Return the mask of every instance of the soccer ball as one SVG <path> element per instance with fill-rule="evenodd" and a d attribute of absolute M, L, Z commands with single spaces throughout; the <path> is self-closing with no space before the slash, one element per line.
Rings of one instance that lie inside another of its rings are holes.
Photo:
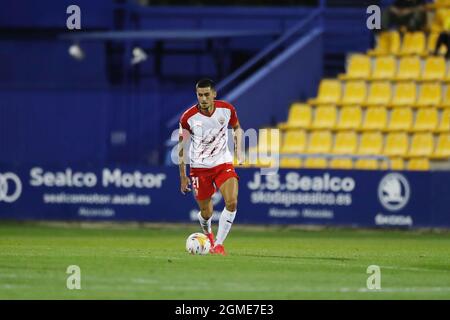
<path fill-rule="evenodd" d="M 208 254 L 211 247 L 211 244 L 207 236 L 202 233 L 194 233 L 190 235 L 189 236 L 186 241 L 186 249 L 190 254 L 197 255 L 204 255 Z"/>

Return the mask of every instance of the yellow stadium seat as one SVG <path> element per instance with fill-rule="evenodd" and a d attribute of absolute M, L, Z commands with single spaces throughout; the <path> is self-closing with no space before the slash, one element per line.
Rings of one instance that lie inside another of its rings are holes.
<path fill-rule="evenodd" d="M 353 164 L 352 159 L 348 158 L 334 158 L 329 161 L 329 168 L 336 169 L 351 169 L 353 168 Z"/>
<path fill-rule="evenodd" d="M 416 114 L 416 119 L 414 123 L 414 125 L 412 129 L 415 131 L 433 131 L 437 128 L 438 122 L 438 113 L 437 109 L 433 108 L 428 108 L 424 109 L 419 109 Z"/>
<path fill-rule="evenodd" d="M 413 113 L 411 108 L 403 107 L 401 108 L 397 108 L 392 110 L 389 123 L 387 130 L 388 131 L 402 131 L 411 129 L 413 121 Z"/>
<path fill-rule="evenodd" d="M 368 51 L 369 56 L 370 55 L 385 55 L 390 53 L 390 46 L 391 34 L 388 32 L 381 32 L 377 38 L 376 39 L 376 43 L 377 41 L 375 48 Z"/>
<path fill-rule="evenodd" d="M 432 32 L 439 32 L 444 30 L 447 29 L 446 24 L 450 16 L 450 10 L 446 9 L 440 9 L 436 11 L 435 17 L 432 23 L 431 28 Z"/>
<path fill-rule="evenodd" d="M 441 84 L 439 83 L 429 82 L 431 83 L 425 83 L 420 86 L 419 96 L 415 105 L 417 107 L 421 107 L 436 106 L 440 105 L 442 99 Z"/>
<path fill-rule="evenodd" d="M 416 84 L 413 82 L 401 82 L 396 84 L 394 96 L 390 104 L 390 105 L 394 107 L 403 106 L 411 106 L 415 104 L 416 100 Z"/>
<path fill-rule="evenodd" d="M 387 170 L 391 169 L 390 166 L 390 159 L 388 160 L 381 160 L 379 165 L 379 169 L 383 170 Z"/>
<path fill-rule="evenodd" d="M 363 130 L 382 130 L 386 128 L 387 120 L 387 112 L 386 108 L 382 107 L 372 107 L 374 108 L 369 108 L 367 109 L 362 127 Z"/>
<path fill-rule="evenodd" d="M 280 163 L 280 167 L 283 168 L 301 168 L 302 164 L 302 162 L 300 158 L 281 158 Z"/>
<path fill-rule="evenodd" d="M 378 161 L 375 159 L 358 159 L 355 161 L 355 165 L 354 167 L 355 169 L 366 170 L 378 170 L 379 166 L 378 165 Z"/>
<path fill-rule="evenodd" d="M 442 107 L 450 108 L 450 85 L 447 85 L 446 88 L 442 103 L 439 105 Z"/>
<path fill-rule="evenodd" d="M 421 73 L 421 62 L 419 57 L 413 56 L 407 56 L 409 57 L 404 57 L 400 59 L 399 65 L 398 67 L 398 71 L 395 77 L 395 80 L 414 80 L 419 78 Z"/>
<path fill-rule="evenodd" d="M 394 132 L 387 135 L 384 149 L 383 153 L 388 156 L 394 157 L 399 156 L 406 156 L 408 149 L 409 145 L 408 140 L 408 135 L 404 132 L 398 133 Z"/>
<path fill-rule="evenodd" d="M 390 31 L 390 54 L 396 54 L 400 51 L 401 47 L 401 38 L 399 32 L 395 31 Z"/>
<path fill-rule="evenodd" d="M 404 160 L 403 158 L 391 158 L 390 161 L 390 169 L 393 170 L 404 170 L 405 165 Z"/>
<path fill-rule="evenodd" d="M 337 128 L 342 130 L 347 129 L 356 129 L 360 128 L 362 119 L 362 111 L 360 107 L 346 106 L 348 107 L 343 107 L 340 112 L 340 115 L 339 120 L 337 124 Z"/>
<path fill-rule="evenodd" d="M 447 70 L 445 74 L 445 76 L 443 80 L 445 82 L 448 84 L 449 81 L 450 83 L 450 68 L 447 68 Z"/>
<path fill-rule="evenodd" d="M 442 57 L 431 56 L 427 58 L 426 58 L 424 67 L 420 80 L 427 81 L 442 80 L 445 78 L 446 70 L 446 62 L 444 58 Z"/>
<path fill-rule="evenodd" d="M 411 159 L 408 161 L 407 170 L 416 171 L 426 171 L 430 170 L 430 164 L 429 159 L 425 158 L 413 158 L 415 159 Z"/>
<path fill-rule="evenodd" d="M 436 159 L 445 159 L 450 158 L 450 133 L 441 133 L 438 138 L 436 145 L 436 148 L 431 157 L 431 158 Z"/>
<path fill-rule="evenodd" d="M 332 151 L 333 154 L 341 154 L 339 155 L 346 154 L 353 154 L 356 152 L 357 146 L 357 136 L 355 132 L 351 131 L 342 131 L 335 134 L 335 142 Z"/>
<path fill-rule="evenodd" d="M 404 35 L 399 55 L 418 55 L 422 54 L 425 50 L 426 46 L 426 38 L 424 33 L 420 31 L 416 31 L 418 32 L 409 32 Z"/>
<path fill-rule="evenodd" d="M 395 57 L 391 56 L 382 56 L 384 57 L 380 57 L 376 58 L 373 71 L 370 80 L 388 80 L 392 79 L 395 75 L 397 68 L 397 61 Z"/>
<path fill-rule="evenodd" d="M 450 1 L 448 0 L 435 0 L 434 3 L 434 7 L 437 8 L 445 8 L 450 6 Z"/>
<path fill-rule="evenodd" d="M 389 82 L 385 81 L 375 81 L 371 83 L 367 99 L 364 105 L 371 106 L 384 105 L 382 106 L 389 104 L 389 103 L 391 99 L 392 92 L 391 91 L 391 85 Z"/>
<path fill-rule="evenodd" d="M 365 81 L 348 81 L 345 85 L 344 93 L 340 102 L 340 104 L 345 105 L 360 105 L 364 103 L 365 101 L 367 92 L 366 85 Z"/>
<path fill-rule="evenodd" d="M 434 150 L 434 142 L 433 135 L 430 133 L 417 133 L 413 135 L 408 154 L 409 157 L 414 157 L 431 156 Z"/>
<path fill-rule="evenodd" d="M 371 70 L 371 58 L 366 55 L 360 54 L 355 54 L 350 57 L 348 62 L 346 74 L 339 75 L 339 79 L 347 80 L 366 79 L 370 76 Z"/>
<path fill-rule="evenodd" d="M 321 105 L 316 108 L 314 118 L 312 125 L 313 128 L 318 129 L 330 129 L 334 128 L 336 124 L 337 114 L 337 110 L 335 106 L 329 105 Z"/>
<path fill-rule="evenodd" d="M 258 140 L 258 144 L 257 148 L 252 148 L 249 152 L 255 152 L 267 154 L 268 153 L 279 153 L 280 149 L 280 141 L 281 139 L 279 130 L 274 128 L 263 128 L 259 129 Z"/>
<path fill-rule="evenodd" d="M 253 167 L 251 166 L 258 167 L 275 167 L 276 165 L 276 159 L 269 157 L 259 157 L 256 162 L 255 164 L 251 164 L 248 166 Z"/>
<path fill-rule="evenodd" d="M 368 51 L 368 55 L 373 56 L 381 55 L 394 54 L 398 53 L 400 46 L 400 36 L 399 32 L 395 31 L 390 31 L 388 32 L 382 32 L 377 39 L 377 44 L 375 49 Z"/>
<path fill-rule="evenodd" d="M 360 142 L 358 148 L 357 154 L 362 155 L 380 155 L 382 151 L 383 147 L 383 137 L 381 133 L 379 132 L 366 132 L 361 135 L 361 137 Z"/>
<path fill-rule="evenodd" d="M 281 129 L 310 128 L 309 127 L 311 123 L 312 115 L 312 109 L 309 105 L 301 103 L 295 103 L 290 107 L 287 122 L 278 124 L 280 125 L 277 126 Z"/>
<path fill-rule="evenodd" d="M 437 130 L 439 132 L 450 132 L 450 109 L 446 108 L 448 109 L 444 109 L 441 114 L 439 124 Z"/>
<path fill-rule="evenodd" d="M 390 158 L 389 160 L 385 160 L 381 161 L 380 168 L 380 169 L 385 170 L 404 170 L 405 165 L 404 160 L 403 158 L 399 158 L 393 157 L 395 158 Z"/>
<path fill-rule="evenodd" d="M 328 153 L 330 152 L 332 144 L 332 135 L 330 131 L 326 131 L 319 130 L 311 132 L 309 139 L 309 142 L 307 148 L 307 153 L 313 154 Z"/>
<path fill-rule="evenodd" d="M 296 153 L 301 153 L 305 151 L 306 147 L 306 135 L 305 131 L 301 130 L 291 130 L 286 132 L 281 150 L 281 153 L 285 153 L 289 154 Z"/>
<path fill-rule="evenodd" d="M 340 100 L 341 96 L 341 81 L 334 79 L 323 79 L 319 86 L 318 94 L 317 98 L 308 100 L 308 103 L 313 104 L 334 104 Z"/>
<path fill-rule="evenodd" d="M 427 52 L 426 52 L 421 56 L 426 56 L 433 52 L 434 52 L 437 40 L 439 36 L 439 32 L 431 32 L 428 37 L 427 42 Z M 446 51 L 444 46 L 441 46 L 438 52 L 440 55 L 444 55 Z"/>
<path fill-rule="evenodd" d="M 254 167 L 275 167 L 279 165 L 278 160 L 278 156 L 262 155 L 260 156 L 252 151 L 250 151 L 250 152 L 254 153 L 245 158 L 245 162 L 238 165 L 245 168 Z M 236 158 L 233 162 L 234 166 L 238 166 L 237 159 Z M 255 150 L 257 150 L 256 147 Z"/>
<path fill-rule="evenodd" d="M 312 157 L 310 158 L 306 158 L 303 163 L 303 167 L 305 168 L 316 169 L 323 169 L 327 168 L 327 159 L 325 158 L 320 158 Z"/>

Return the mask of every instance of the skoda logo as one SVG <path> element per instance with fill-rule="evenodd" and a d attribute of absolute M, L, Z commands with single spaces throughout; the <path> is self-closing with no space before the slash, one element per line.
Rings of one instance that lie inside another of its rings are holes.
<path fill-rule="evenodd" d="M 8 172 L 6 173 L 0 173 L 0 202 L 4 202 L 9 203 L 16 201 L 19 197 L 22 191 L 22 185 L 20 180 L 18 176 L 13 173 Z"/>
<path fill-rule="evenodd" d="M 402 175 L 398 173 L 390 173 L 385 176 L 380 182 L 378 189 L 378 196 L 380 201 L 384 208 L 391 211 L 397 211 L 403 208 L 408 202 L 410 195 L 410 189 L 409 184 L 406 178 Z"/>

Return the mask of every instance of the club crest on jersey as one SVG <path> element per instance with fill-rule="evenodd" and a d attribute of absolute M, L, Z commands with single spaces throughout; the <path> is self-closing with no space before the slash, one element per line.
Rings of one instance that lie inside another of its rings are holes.
<path fill-rule="evenodd" d="M 194 119 L 193 124 L 194 128 L 196 126 L 202 126 L 202 122 L 200 121 L 195 121 Z"/>
<path fill-rule="evenodd" d="M 224 125 L 225 121 L 225 118 L 222 117 L 218 119 L 218 121 L 220 125 Z"/>

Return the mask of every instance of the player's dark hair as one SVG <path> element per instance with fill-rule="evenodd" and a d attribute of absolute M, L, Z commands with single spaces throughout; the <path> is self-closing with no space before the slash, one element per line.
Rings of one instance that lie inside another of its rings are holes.
<path fill-rule="evenodd" d="M 210 87 L 211 89 L 215 90 L 215 85 L 214 81 L 208 78 L 204 78 L 200 80 L 199 80 L 196 85 L 196 88 L 206 88 Z"/>

